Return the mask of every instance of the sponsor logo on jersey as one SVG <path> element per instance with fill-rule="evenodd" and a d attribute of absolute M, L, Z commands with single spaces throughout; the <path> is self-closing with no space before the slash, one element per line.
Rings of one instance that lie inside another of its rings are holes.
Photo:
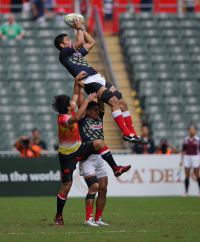
<path fill-rule="evenodd" d="M 102 128 L 102 124 L 98 124 L 100 125 L 89 125 L 89 129 L 101 129 Z"/>
<path fill-rule="evenodd" d="M 81 56 L 81 54 L 76 52 L 77 53 L 73 53 L 73 56 Z"/>

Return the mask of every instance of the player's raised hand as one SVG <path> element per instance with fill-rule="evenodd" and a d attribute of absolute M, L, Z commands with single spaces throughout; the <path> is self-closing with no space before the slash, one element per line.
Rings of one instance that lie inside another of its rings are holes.
<path fill-rule="evenodd" d="M 82 81 L 78 81 L 79 86 L 82 88 L 84 88 L 84 82 L 81 80 Z"/>
<path fill-rule="evenodd" d="M 74 18 L 74 27 L 75 29 L 80 28 L 82 28 L 82 21 L 78 18 Z"/>
<path fill-rule="evenodd" d="M 80 81 L 81 80 L 87 76 L 87 73 L 85 71 L 81 71 L 76 77 L 76 81 Z"/>
<path fill-rule="evenodd" d="M 96 99 L 98 95 L 97 93 L 91 93 L 93 94 L 89 94 L 87 100 L 89 102 L 90 102 Z"/>

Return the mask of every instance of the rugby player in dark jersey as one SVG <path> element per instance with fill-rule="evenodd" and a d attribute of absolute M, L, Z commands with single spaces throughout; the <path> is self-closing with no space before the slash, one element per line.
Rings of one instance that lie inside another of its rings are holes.
<path fill-rule="evenodd" d="M 125 171 L 119 167 L 118 167 L 113 159 L 111 154 L 105 157 L 103 155 L 102 150 L 107 149 L 105 142 L 101 139 L 94 140 L 93 142 L 81 142 L 78 127 L 78 122 L 84 115 L 89 102 L 98 96 L 94 93 L 89 95 L 77 112 L 73 116 L 74 102 L 76 103 L 78 99 L 79 89 L 78 81 L 80 75 L 80 80 L 82 79 L 81 72 L 76 78 L 74 90 L 74 94 L 71 101 L 70 96 L 64 95 L 55 96 L 52 106 L 55 111 L 59 113 L 58 116 L 58 131 L 59 149 L 58 147 L 59 155 L 59 159 L 61 167 L 62 183 L 61 189 L 58 193 L 57 200 L 57 212 L 54 220 L 57 225 L 64 225 L 62 214 L 63 209 L 69 192 L 72 185 L 73 177 L 73 173 L 76 168 L 76 162 L 82 159 L 86 159 L 92 154 L 96 154 L 98 151 L 102 156 L 108 163 L 112 167 L 113 165 L 116 166 L 114 172 L 116 176 L 120 175 Z"/>
<path fill-rule="evenodd" d="M 111 106 L 112 114 L 117 124 L 121 130 L 123 134 L 123 140 L 133 143 L 148 144 L 142 138 L 136 134 L 134 127 L 132 123 L 132 118 L 128 109 L 127 104 L 123 98 L 121 93 L 113 86 L 108 82 L 91 66 L 87 62 L 84 58 L 89 52 L 95 44 L 94 40 L 86 31 L 82 29 L 82 23 L 79 19 L 74 19 L 74 26 L 77 30 L 77 35 L 74 44 L 66 34 L 61 34 L 56 37 L 54 41 L 55 46 L 60 52 L 59 59 L 61 63 L 69 72 L 74 78 L 82 71 L 87 72 L 84 78 L 85 90 L 87 94 L 96 92 L 98 95 L 98 99 Z"/>
<path fill-rule="evenodd" d="M 106 201 L 107 186 L 108 182 L 108 178 L 106 168 L 103 160 L 105 156 L 108 158 L 111 154 L 108 147 L 104 147 L 101 151 L 97 152 L 88 157 L 87 159 L 79 164 L 80 170 L 80 174 L 83 175 L 86 182 L 88 186 L 88 192 L 86 196 L 86 219 L 84 222 L 85 225 L 90 226 L 109 225 L 102 220 L 102 215 Z M 80 135 L 82 139 L 82 142 L 92 142 L 95 140 L 100 139 L 104 140 L 103 124 L 104 108 L 104 103 L 100 102 L 98 103 L 93 101 L 88 104 L 86 110 L 86 114 L 78 121 L 79 125 Z M 113 162 L 112 166 L 113 170 L 117 169 L 119 171 L 115 173 L 115 176 L 119 176 L 120 174 L 129 170 L 132 166 L 118 167 Z M 84 102 L 84 88 L 82 91 L 80 87 L 80 91 L 78 101 L 78 106 L 81 107 Z M 98 197 L 96 201 L 96 209 L 95 222 L 92 215 L 94 203 L 94 199 L 97 192 L 98 192 Z"/>

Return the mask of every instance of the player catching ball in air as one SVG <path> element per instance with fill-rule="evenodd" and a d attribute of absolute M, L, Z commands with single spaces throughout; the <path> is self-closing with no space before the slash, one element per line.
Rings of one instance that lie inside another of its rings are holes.
<path fill-rule="evenodd" d="M 123 134 L 123 140 L 128 141 L 132 143 L 147 144 L 143 139 L 136 134 L 134 127 L 132 123 L 132 118 L 128 109 L 127 104 L 123 98 L 121 93 L 113 86 L 108 82 L 91 66 L 87 62 L 84 58 L 89 52 L 95 44 L 94 40 L 86 31 L 82 29 L 82 23 L 77 17 L 74 21 L 74 27 L 77 31 L 77 35 L 74 43 L 72 42 L 67 34 L 61 34 L 56 37 L 54 41 L 55 46 L 60 52 L 59 59 L 61 63 L 70 73 L 74 78 L 82 71 L 85 71 L 84 81 L 85 87 L 85 91 L 88 95 L 95 92 L 98 94 L 98 99 L 108 104 L 111 108 L 113 117 L 121 130 Z"/>
<path fill-rule="evenodd" d="M 185 169 L 185 176 L 186 174 L 185 183 L 185 194 L 184 192 L 183 196 L 188 196 L 189 179 L 190 173 L 190 169 L 193 168 L 197 181 L 199 189 L 199 194 L 198 194 L 200 197 L 200 186 L 199 167 L 200 163 L 199 159 L 200 143 L 200 136 L 199 138 L 196 134 L 196 126 L 194 125 L 190 125 L 188 130 L 189 134 L 189 136 L 185 137 L 184 142 L 183 140 L 182 156 L 180 164 L 180 166 L 184 165 Z"/>
<path fill-rule="evenodd" d="M 97 97 L 97 93 L 90 94 L 76 113 L 72 116 L 75 106 L 74 102 L 77 102 L 79 92 L 79 88 L 78 81 L 83 78 L 78 79 L 81 74 L 76 77 L 74 89 L 74 94 L 71 101 L 70 96 L 64 95 L 55 96 L 52 106 L 55 111 L 59 113 L 58 116 L 58 132 L 59 148 L 58 147 L 59 154 L 59 160 L 61 168 L 62 184 L 61 190 L 58 192 L 57 201 L 57 212 L 54 220 L 57 225 L 64 225 L 62 214 L 63 209 L 69 192 L 72 185 L 73 177 L 73 173 L 76 168 L 76 162 L 82 159 L 87 159 L 91 154 L 95 154 L 98 152 L 107 163 L 112 167 L 114 163 L 115 169 L 113 170 L 115 175 L 120 175 L 127 170 L 122 167 L 117 166 L 110 152 L 105 153 L 105 151 L 109 151 L 104 141 L 101 139 L 94 140 L 93 142 L 81 142 L 79 134 L 78 122 L 84 115 L 86 111 L 87 105 Z"/>

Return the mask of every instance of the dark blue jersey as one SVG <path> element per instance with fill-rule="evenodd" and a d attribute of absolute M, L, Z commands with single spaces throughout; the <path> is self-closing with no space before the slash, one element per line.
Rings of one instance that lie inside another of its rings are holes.
<path fill-rule="evenodd" d="M 82 139 L 82 142 L 92 142 L 95 140 L 100 139 L 104 140 L 103 126 L 102 119 L 103 121 L 104 112 L 100 110 L 100 112 L 98 120 L 94 120 L 89 118 L 85 115 L 78 123 L 79 123 L 79 127 L 80 135 Z"/>
<path fill-rule="evenodd" d="M 93 68 L 93 67 L 89 65 L 85 59 L 83 57 L 89 53 L 83 46 L 77 51 L 75 50 L 73 45 L 70 46 L 65 48 L 63 48 L 60 52 L 59 59 L 61 63 L 70 73 L 74 78 L 82 71 L 85 71 L 87 74 L 87 76 L 91 76 L 97 74 L 99 73 Z"/>

